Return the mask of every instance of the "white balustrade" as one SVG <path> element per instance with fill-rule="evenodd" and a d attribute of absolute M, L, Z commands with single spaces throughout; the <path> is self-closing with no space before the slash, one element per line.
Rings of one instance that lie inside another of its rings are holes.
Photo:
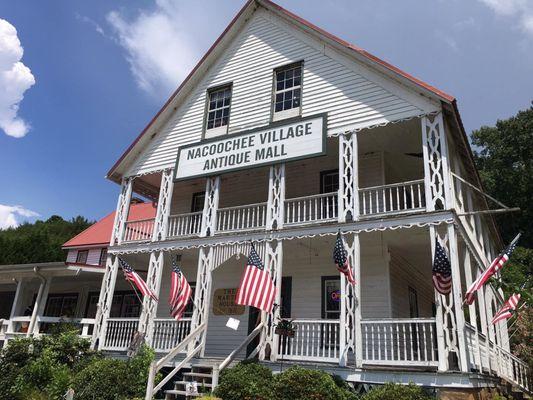
<path fill-rule="evenodd" d="M 139 322 L 138 318 L 109 318 L 107 324 L 107 329 L 104 342 L 102 349 L 116 351 L 123 351 L 127 349 L 134 335 L 137 331 Z"/>
<path fill-rule="evenodd" d="M 135 220 L 126 222 L 125 227 L 123 242 L 129 242 L 150 241 L 152 238 L 153 229 L 154 229 L 155 218 L 150 218 L 148 219 Z"/>
<path fill-rule="evenodd" d="M 334 362 L 339 360 L 339 341 L 340 325 L 339 320 L 317 320 L 297 319 L 292 322 L 296 327 L 294 337 L 280 336 L 278 350 L 280 359 L 287 360 L 320 361 Z"/>
<path fill-rule="evenodd" d="M 286 199 L 284 212 L 286 225 L 296 224 L 300 225 L 310 223 L 332 221 L 336 221 L 338 217 L 338 194 L 334 192 L 332 193 L 327 193 L 288 199 Z"/>
<path fill-rule="evenodd" d="M 363 346 L 363 363 L 381 365 L 407 365 L 438 366 L 435 319 L 428 319 L 416 318 L 414 319 L 365 319 L 361 323 Z"/>
<path fill-rule="evenodd" d="M 168 231 L 167 238 L 172 238 L 184 236 L 198 235 L 200 233 L 202 221 L 202 212 L 193 212 L 195 213 L 190 213 L 174 215 L 169 216 L 168 225 Z"/>
<path fill-rule="evenodd" d="M 260 229 L 266 227 L 266 221 L 267 203 L 258 203 L 254 204 L 232 207 L 222 208 L 217 211 L 217 232 L 242 231 Z"/>
<path fill-rule="evenodd" d="M 75 328 L 79 329 L 79 333 L 81 337 L 86 338 L 90 338 L 92 333 L 92 327 L 94 326 L 95 320 L 94 318 L 74 318 L 60 317 L 38 316 L 37 319 L 37 329 L 39 335 L 43 334 L 47 334 L 52 331 L 53 331 L 52 326 L 58 326 L 62 324 L 71 326 Z"/>
<path fill-rule="evenodd" d="M 158 352 L 168 351 L 175 347 L 189 335 L 191 326 L 191 318 L 184 318 L 178 321 L 174 319 L 154 319 L 154 331 L 152 347 Z"/>
<path fill-rule="evenodd" d="M 365 216 L 379 214 L 393 214 L 411 212 L 425 209 L 424 179 L 405 182 L 378 186 L 363 188 L 359 189 L 360 203 L 360 212 L 361 216 Z"/>

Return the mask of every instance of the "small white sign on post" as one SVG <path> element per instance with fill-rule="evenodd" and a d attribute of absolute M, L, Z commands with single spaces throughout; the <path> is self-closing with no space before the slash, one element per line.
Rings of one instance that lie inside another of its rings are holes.
<path fill-rule="evenodd" d="M 229 318 L 226 324 L 227 327 L 234 330 L 238 330 L 238 328 L 240 324 L 240 320 L 233 318 Z"/>
<path fill-rule="evenodd" d="M 194 144 L 181 147 L 178 152 L 174 180 L 181 180 L 213 175 L 236 170 L 245 169 L 322 155 L 326 155 L 326 114 L 321 114 L 308 117 L 276 122 L 264 127 L 244 132 L 206 140 Z"/>

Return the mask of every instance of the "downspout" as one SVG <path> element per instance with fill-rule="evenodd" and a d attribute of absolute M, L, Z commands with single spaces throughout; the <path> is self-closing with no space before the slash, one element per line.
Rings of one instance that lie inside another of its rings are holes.
<path fill-rule="evenodd" d="M 34 267 L 33 269 L 35 274 L 41 281 L 36 299 L 34 305 L 28 329 L 26 336 L 28 337 L 32 335 L 35 327 L 38 311 L 42 298 L 43 291 L 46 284 L 46 279 L 39 271 L 39 267 Z"/>

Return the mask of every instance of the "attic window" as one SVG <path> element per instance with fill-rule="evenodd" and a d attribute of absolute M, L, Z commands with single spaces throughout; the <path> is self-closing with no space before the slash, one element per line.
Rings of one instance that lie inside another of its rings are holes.
<path fill-rule="evenodd" d="M 88 254 L 88 250 L 79 250 L 77 254 L 76 263 L 82 264 L 86 264 L 87 262 Z"/>
<path fill-rule="evenodd" d="M 227 127 L 229 123 L 232 89 L 231 85 L 225 85 L 225 86 L 209 89 L 208 92 L 207 113 L 206 118 L 206 137 L 211 137 L 227 133 Z"/>
<path fill-rule="evenodd" d="M 274 79 L 273 120 L 277 120 L 300 115 L 301 111 L 302 83 L 302 62 L 297 63 L 278 68 L 274 72 Z"/>

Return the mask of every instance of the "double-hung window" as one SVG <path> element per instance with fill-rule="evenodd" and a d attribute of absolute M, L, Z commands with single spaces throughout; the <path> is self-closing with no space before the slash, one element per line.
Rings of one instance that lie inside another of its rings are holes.
<path fill-rule="evenodd" d="M 302 83 L 302 62 L 278 68 L 274 72 L 274 88 L 273 121 L 300 115 L 301 111 Z"/>
<path fill-rule="evenodd" d="M 205 138 L 226 134 L 229 122 L 231 104 L 232 90 L 232 85 L 225 85 L 225 86 L 209 89 L 207 93 L 207 104 Z"/>

